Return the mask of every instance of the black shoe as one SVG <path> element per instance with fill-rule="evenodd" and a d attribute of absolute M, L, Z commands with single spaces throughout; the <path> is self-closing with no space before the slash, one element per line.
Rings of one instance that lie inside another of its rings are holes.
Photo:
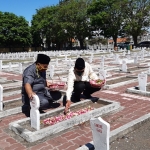
<path fill-rule="evenodd" d="M 42 110 L 39 110 L 40 114 L 47 113 Z"/>
<path fill-rule="evenodd" d="M 93 103 L 98 101 L 99 98 L 97 97 L 93 97 L 90 95 L 89 95 L 83 93 L 85 98 L 88 99 L 90 99 Z"/>
<path fill-rule="evenodd" d="M 51 103 L 50 106 L 50 108 L 58 108 L 60 105 L 60 103 Z"/>

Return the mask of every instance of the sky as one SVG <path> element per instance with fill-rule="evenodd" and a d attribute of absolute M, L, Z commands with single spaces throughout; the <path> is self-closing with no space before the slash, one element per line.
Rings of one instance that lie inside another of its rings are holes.
<path fill-rule="evenodd" d="M 59 0 L 0 0 L 0 11 L 3 12 L 9 12 L 13 13 L 18 16 L 22 16 L 25 17 L 26 20 L 30 22 L 32 19 L 32 14 L 33 16 L 36 12 L 36 8 L 37 9 L 47 6 L 57 5 L 59 2 Z"/>

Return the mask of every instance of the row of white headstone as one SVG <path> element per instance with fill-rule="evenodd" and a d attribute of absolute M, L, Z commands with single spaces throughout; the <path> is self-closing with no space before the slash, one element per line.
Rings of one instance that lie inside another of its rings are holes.
<path fill-rule="evenodd" d="M 8 71 L 13 71 L 14 68 L 18 69 L 19 73 L 22 74 L 22 69 L 23 71 L 22 67 L 22 63 L 18 63 L 12 64 L 10 61 L 7 65 L 3 65 L 3 63 L 1 59 L 0 61 L 0 71 L 2 71 L 4 69 L 8 69 Z"/>

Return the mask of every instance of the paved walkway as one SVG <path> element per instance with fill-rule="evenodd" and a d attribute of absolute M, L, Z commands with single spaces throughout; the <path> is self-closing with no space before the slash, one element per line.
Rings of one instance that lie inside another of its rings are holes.
<path fill-rule="evenodd" d="M 26 142 L 22 139 L 18 137 L 8 129 L 8 126 L 10 122 L 20 119 L 25 118 L 25 117 L 22 113 L 10 116 L 3 118 L 0 119 L 0 150 L 54 150 L 74 150 L 87 143 L 91 141 L 92 141 L 92 135 L 90 127 L 89 122 L 76 126 L 75 127 L 51 137 L 46 138 L 38 142 L 32 143 L 31 144 Z M 127 93 L 125 92 L 128 87 L 130 87 L 137 86 L 137 82 L 133 83 L 108 90 L 103 90 L 95 93 L 94 96 L 97 96 L 101 98 L 108 99 L 114 101 L 120 102 L 121 105 L 123 109 L 118 112 L 115 112 L 102 117 L 105 120 L 110 123 L 111 127 L 111 131 L 123 125 L 148 113 L 150 113 L 150 98 L 143 96 Z M 14 79 L 21 80 L 21 76 L 5 75 L 4 76 L 5 77 L 9 79 Z M 148 77 L 148 82 L 150 82 L 150 77 Z M 3 77 L 3 76 L 3 75 L 0 76 Z"/>

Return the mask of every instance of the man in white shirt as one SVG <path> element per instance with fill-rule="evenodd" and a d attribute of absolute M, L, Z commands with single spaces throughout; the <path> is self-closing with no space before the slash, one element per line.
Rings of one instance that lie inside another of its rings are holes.
<path fill-rule="evenodd" d="M 91 87 L 90 83 L 89 82 L 90 79 L 94 80 L 98 80 L 98 76 L 93 72 L 92 68 L 89 63 L 85 62 L 82 58 L 78 58 L 75 63 L 75 66 L 73 67 L 69 70 L 67 87 L 66 96 L 65 95 L 63 101 L 65 108 L 65 112 L 67 112 L 70 107 L 71 103 L 71 101 L 74 102 L 79 102 L 80 100 L 80 96 L 82 92 L 86 99 L 90 99 L 94 101 L 96 101 L 99 99 L 96 97 L 92 97 L 91 94 L 95 92 L 100 90 L 102 88 L 97 88 Z"/>

